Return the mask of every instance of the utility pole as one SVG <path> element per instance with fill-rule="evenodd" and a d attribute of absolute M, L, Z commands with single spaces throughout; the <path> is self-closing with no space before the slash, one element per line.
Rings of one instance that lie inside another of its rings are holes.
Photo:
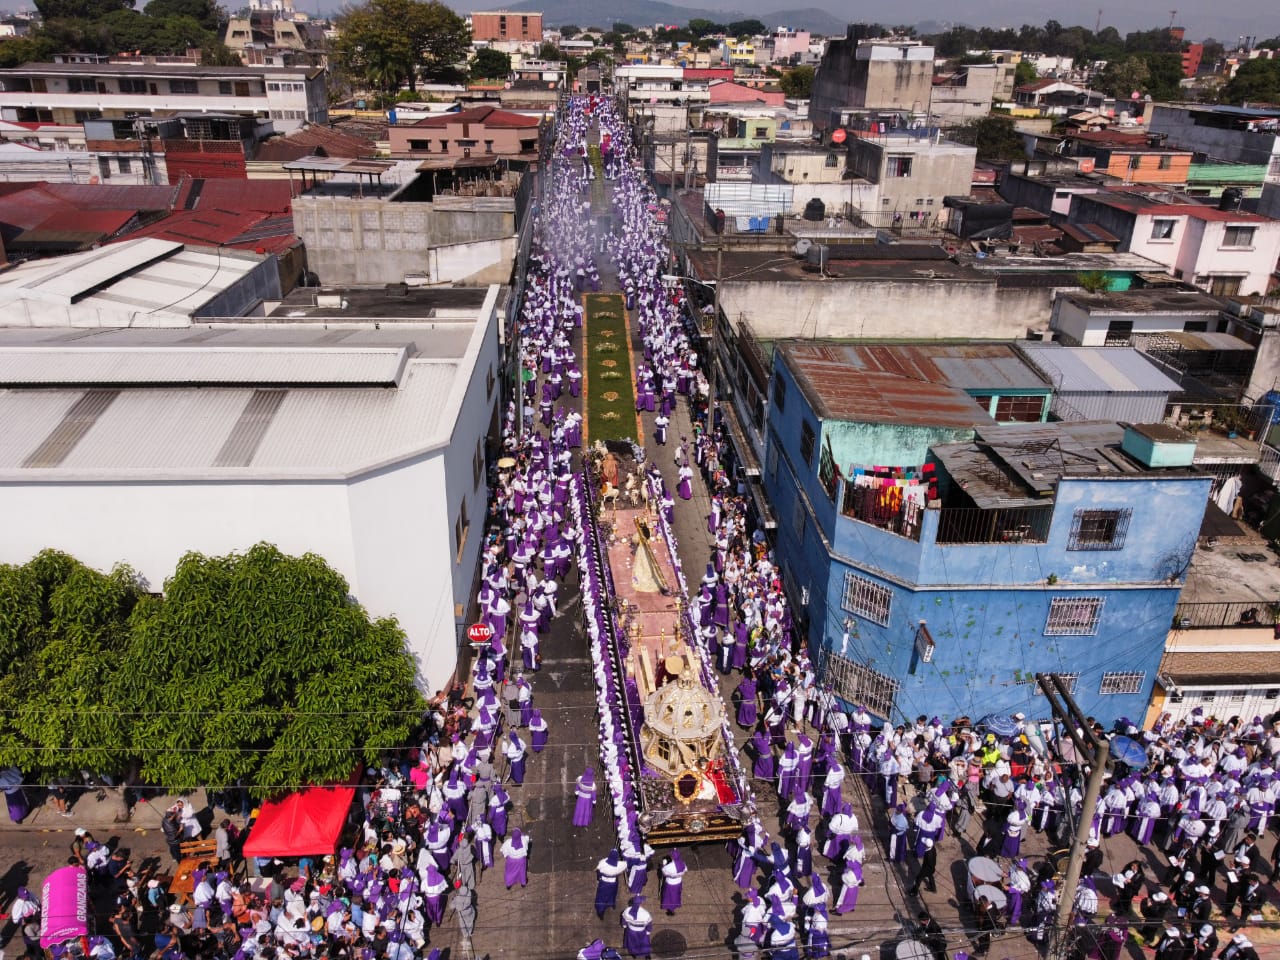
<path fill-rule="evenodd" d="M 1036 674 L 1036 681 L 1045 696 L 1056 719 L 1061 723 L 1074 744 L 1079 765 L 1090 765 L 1090 773 L 1083 799 L 1079 821 L 1072 843 L 1055 922 L 1052 956 L 1060 960 L 1064 960 L 1069 950 L 1068 935 L 1081 869 L 1102 784 L 1110 766 L 1108 741 L 1096 736 L 1079 710 L 1066 686 L 1058 674 Z"/>

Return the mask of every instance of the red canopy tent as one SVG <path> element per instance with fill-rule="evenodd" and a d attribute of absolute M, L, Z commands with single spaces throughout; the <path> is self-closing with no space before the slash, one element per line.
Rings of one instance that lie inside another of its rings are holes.
<path fill-rule="evenodd" d="M 281 799 L 268 801 L 262 805 L 244 846 L 243 855 L 253 857 L 295 857 L 330 854 L 334 852 L 355 794 L 355 786 L 340 785 L 329 787 L 312 787 L 289 794 Z"/>

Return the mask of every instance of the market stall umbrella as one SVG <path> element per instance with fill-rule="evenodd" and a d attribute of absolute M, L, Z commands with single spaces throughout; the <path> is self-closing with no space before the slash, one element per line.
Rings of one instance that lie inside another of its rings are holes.
<path fill-rule="evenodd" d="M 1113 738 L 1110 747 L 1111 756 L 1127 765 L 1131 768 L 1138 769 L 1144 768 L 1148 761 L 1147 752 L 1143 746 L 1128 736 L 1121 735 Z"/>
<path fill-rule="evenodd" d="M 1009 716 L 997 714 L 989 714 L 978 721 L 977 726 L 987 730 L 999 737 L 1005 738 L 1014 736 L 1021 728 L 1019 723 Z"/>
<path fill-rule="evenodd" d="M 975 893 L 975 903 L 977 898 L 985 896 L 990 904 L 998 911 L 1004 910 L 1007 903 L 1007 898 L 1005 893 L 997 887 L 989 884 L 985 884 L 976 888 Z"/>

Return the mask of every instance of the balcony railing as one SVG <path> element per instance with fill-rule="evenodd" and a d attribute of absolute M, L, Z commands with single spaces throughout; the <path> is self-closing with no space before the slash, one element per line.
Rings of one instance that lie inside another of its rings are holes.
<path fill-rule="evenodd" d="M 1173 622 L 1173 629 L 1213 629 L 1243 627 L 1251 628 L 1272 627 L 1280 616 L 1280 600 L 1269 602 L 1255 600 L 1240 602 L 1186 602 L 1177 604 Z"/>
<path fill-rule="evenodd" d="M 846 483 L 841 508 L 842 515 L 912 540 L 919 541 L 923 510 L 922 506 L 906 498 L 886 499 L 891 487 L 882 491 L 874 487 L 861 487 Z"/>
<path fill-rule="evenodd" d="M 943 508 L 940 512 L 936 542 L 940 544 L 1017 544 L 1046 542 L 1052 517 L 1052 507 L 1041 508 L 988 509 L 972 508 Z"/>

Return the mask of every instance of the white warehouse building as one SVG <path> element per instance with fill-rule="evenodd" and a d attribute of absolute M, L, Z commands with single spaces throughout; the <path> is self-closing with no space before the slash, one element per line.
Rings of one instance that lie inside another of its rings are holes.
<path fill-rule="evenodd" d="M 485 456 L 498 402 L 498 286 L 444 289 L 362 288 L 324 294 L 300 288 L 283 301 L 259 301 L 248 316 L 199 317 L 139 307 L 144 275 L 171 257 L 192 256 L 182 245 L 143 241 L 133 256 L 100 256 L 127 244 L 53 261 L 36 261 L 0 275 L 0 307 L 21 326 L 0 320 L 0 515 L 5 519 L 0 562 L 21 563 L 46 547 L 65 551 L 99 569 L 128 562 L 158 591 L 186 551 L 225 555 L 265 540 L 292 554 L 316 553 L 347 578 L 353 596 L 375 616 L 394 616 L 405 631 L 424 691 L 446 687 L 458 664 L 477 576 L 487 500 Z M 112 300 L 130 304 L 133 326 L 91 304 Z M 195 274 L 199 300 L 217 292 L 218 282 Z M 230 299 L 247 274 L 224 269 Z"/>

